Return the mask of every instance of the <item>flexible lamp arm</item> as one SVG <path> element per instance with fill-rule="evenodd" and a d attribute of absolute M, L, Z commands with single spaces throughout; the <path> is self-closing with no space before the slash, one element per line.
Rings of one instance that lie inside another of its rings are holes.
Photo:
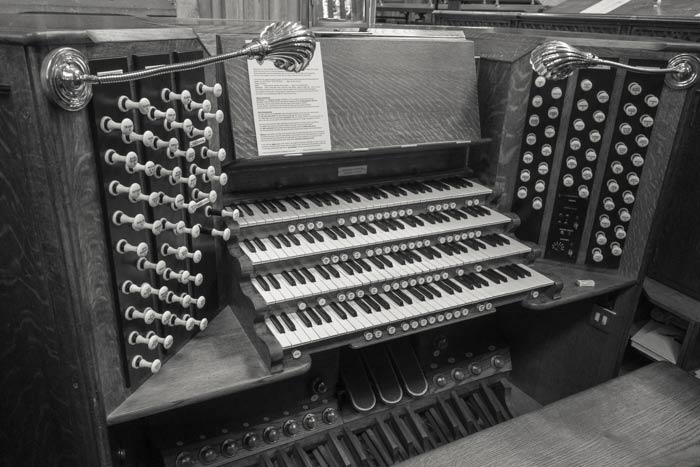
<path fill-rule="evenodd" d="M 618 68 L 640 73 L 655 74 L 666 74 L 666 84 L 675 89 L 685 89 L 696 83 L 700 72 L 700 59 L 694 55 L 686 54 L 680 54 L 673 57 L 668 61 L 666 68 L 635 66 L 628 65 L 600 58 L 589 52 L 584 52 L 562 41 L 549 41 L 540 45 L 533 50 L 530 59 L 532 69 L 540 75 L 549 79 L 558 80 L 564 79 L 570 76 L 578 69 L 592 68 L 600 66 L 606 66 Z"/>
<path fill-rule="evenodd" d="M 276 67 L 287 71 L 300 72 L 307 67 L 313 56 L 316 44 L 313 33 L 298 23 L 288 22 L 277 22 L 269 25 L 261 32 L 259 37 L 241 49 L 228 53 L 180 63 L 166 65 L 125 73 L 95 75 L 90 73 L 87 57 L 76 49 L 64 47 L 53 50 L 43 60 L 41 72 L 41 81 L 43 90 L 54 103 L 67 110 L 76 111 L 85 107 L 92 98 L 92 85 L 117 83 L 144 79 L 164 74 L 181 72 L 219 63 L 237 57 L 246 57 L 260 61 L 271 60 Z"/>

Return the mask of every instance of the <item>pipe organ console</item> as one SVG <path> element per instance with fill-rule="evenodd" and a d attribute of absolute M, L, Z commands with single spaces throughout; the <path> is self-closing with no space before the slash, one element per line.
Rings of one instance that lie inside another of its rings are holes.
<path fill-rule="evenodd" d="M 688 134 L 683 123 L 694 117 L 697 50 L 685 44 L 567 37 L 568 43 L 601 56 L 555 66 L 542 64 L 547 36 L 479 30 L 375 30 L 365 34 L 317 34 L 290 24 L 268 27 L 256 41 L 257 25 L 177 27 L 162 21 L 117 17 L 109 26 L 97 17 L 24 15 L 0 18 L 0 54 L 9 71 L 0 78 L 2 117 L 4 282 L 14 289 L 4 294 L 8 324 L 1 334 L 18 369 L 1 377 L 3 410 L 20 431 L 32 420 L 46 424 L 47 432 L 31 434 L 55 452 L 9 454 L 15 465 L 214 466 L 390 466 L 494 426 L 615 376 L 620 366 L 647 261 L 665 173 Z M 332 150 L 267 156 L 258 153 L 250 77 L 248 56 L 300 74 L 321 49 Z M 50 410 L 28 405 L 14 390 L 42 398 Z M 602 323 L 593 315 L 602 307 L 610 313 Z M 690 54 L 680 65 L 673 57 L 682 51 Z"/>

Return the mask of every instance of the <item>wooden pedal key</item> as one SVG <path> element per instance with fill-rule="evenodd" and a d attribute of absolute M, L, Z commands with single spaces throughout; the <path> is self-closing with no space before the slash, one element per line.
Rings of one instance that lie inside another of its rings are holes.
<path fill-rule="evenodd" d="M 403 397 L 403 391 L 394 370 L 385 346 L 381 345 L 376 345 L 368 348 L 362 349 L 362 356 L 372 381 L 379 397 L 385 404 L 390 405 L 397 404 Z"/>
<path fill-rule="evenodd" d="M 348 350 L 341 353 L 340 362 L 340 373 L 347 393 L 354 408 L 361 412 L 371 411 L 376 405 L 376 397 L 373 391 L 360 355 L 357 351 Z"/>

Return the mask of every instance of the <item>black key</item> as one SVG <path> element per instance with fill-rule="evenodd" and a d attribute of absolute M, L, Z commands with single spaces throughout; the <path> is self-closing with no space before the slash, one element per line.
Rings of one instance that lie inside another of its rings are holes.
<path fill-rule="evenodd" d="M 462 289 L 454 279 L 448 279 L 444 282 L 447 282 L 451 288 L 457 292 L 457 293 L 461 293 L 462 291 Z"/>
<path fill-rule="evenodd" d="M 282 320 L 287 326 L 291 331 L 296 331 L 296 328 L 294 324 L 285 312 L 281 312 L 280 316 Z"/>
<path fill-rule="evenodd" d="M 306 315 L 303 310 L 297 310 L 297 315 L 302 322 L 307 328 L 311 328 L 312 324 L 310 320 Z"/>
<path fill-rule="evenodd" d="M 414 253 L 423 257 L 424 257 L 429 260 L 432 260 L 434 256 L 432 252 L 429 249 L 425 248 L 420 248 L 422 249 L 415 250 Z"/>
<path fill-rule="evenodd" d="M 345 226 L 340 226 L 339 228 L 345 232 L 348 236 L 353 238 L 355 237 L 355 233 L 353 232 Z"/>
<path fill-rule="evenodd" d="M 371 272 L 372 270 L 371 266 L 367 263 L 365 259 L 364 259 L 361 258 L 354 261 L 361 266 L 366 272 Z"/>
<path fill-rule="evenodd" d="M 317 265 L 316 267 L 315 265 L 315 269 L 325 280 L 329 280 L 330 279 L 330 275 L 321 265 Z"/>
<path fill-rule="evenodd" d="M 347 262 L 348 266 L 349 266 L 358 274 L 363 272 L 363 269 L 352 260 L 348 260 Z"/>
<path fill-rule="evenodd" d="M 402 185 L 402 188 L 408 191 L 413 194 L 418 194 L 419 192 L 414 185 L 415 184 L 405 184 L 407 185 Z"/>
<path fill-rule="evenodd" d="M 314 309 L 315 308 L 311 307 L 304 310 L 306 311 L 308 315 L 316 325 L 321 325 L 322 323 L 321 319 Z"/>
<path fill-rule="evenodd" d="M 334 230 L 333 231 L 336 235 L 342 239 L 346 239 L 347 237 L 347 235 L 342 230 L 335 226 L 331 227 L 330 226 L 330 230 Z"/>
<path fill-rule="evenodd" d="M 371 297 L 376 301 L 385 309 L 390 309 L 390 304 L 379 295 L 374 295 L 376 296 Z"/>
<path fill-rule="evenodd" d="M 346 192 L 344 191 L 339 191 L 341 192 L 336 192 L 335 195 L 338 196 L 344 201 L 351 204 L 353 201 L 352 197 Z"/>
<path fill-rule="evenodd" d="M 322 242 L 324 241 L 324 237 L 318 232 L 314 230 L 310 230 L 312 231 L 309 231 L 309 234 L 313 236 L 317 241 Z"/>
<path fill-rule="evenodd" d="M 338 236 L 330 229 L 325 229 L 324 233 L 325 232 L 332 240 L 337 240 L 338 238 Z"/>
<path fill-rule="evenodd" d="M 355 224 L 350 227 L 352 227 L 356 230 L 362 235 L 368 235 L 369 233 L 370 232 L 366 229 L 360 224 Z"/>
<path fill-rule="evenodd" d="M 439 298 L 443 297 L 442 296 L 442 293 L 435 287 L 431 284 L 424 284 L 424 286 L 423 287 L 428 289 L 433 295 Z"/>
<path fill-rule="evenodd" d="M 383 190 L 379 188 L 375 188 L 375 192 L 382 198 L 384 199 L 388 199 L 389 198 L 389 194 Z"/>
<path fill-rule="evenodd" d="M 358 299 L 354 302 L 367 314 L 371 314 L 372 310 L 370 306 L 365 303 L 362 299 Z"/>
<path fill-rule="evenodd" d="M 340 305 L 349 315 L 353 317 L 357 317 L 357 313 L 353 307 L 347 302 L 341 302 Z"/>
<path fill-rule="evenodd" d="M 382 309 L 381 308 L 378 303 L 374 301 L 371 297 L 366 295 L 362 300 L 363 300 L 376 312 L 380 311 Z"/>
<path fill-rule="evenodd" d="M 261 251 L 267 251 L 265 246 L 261 241 L 259 238 L 256 237 L 252 239 L 252 240 L 258 248 L 260 248 Z"/>
<path fill-rule="evenodd" d="M 403 301 L 397 295 L 392 292 L 394 291 L 389 291 L 391 292 L 386 293 L 386 296 L 397 305 L 399 306 L 403 306 Z"/>
<path fill-rule="evenodd" d="M 339 278 L 340 277 L 340 273 L 331 265 L 330 264 L 325 266 L 326 270 L 335 278 Z"/>
<path fill-rule="evenodd" d="M 348 264 L 344 263 L 338 263 L 338 266 L 342 269 L 349 275 L 354 275 L 354 271 Z"/>
<path fill-rule="evenodd" d="M 404 265 L 406 264 L 406 260 L 404 258 L 399 255 L 395 253 L 390 253 L 390 256 L 399 263 L 399 264 Z"/>
<path fill-rule="evenodd" d="M 420 291 L 420 293 L 424 295 L 427 299 L 431 299 L 435 298 L 431 290 L 427 289 L 424 285 L 418 285 L 420 286 L 416 286 L 416 289 Z"/>
<path fill-rule="evenodd" d="M 381 229 L 382 231 L 387 232 L 389 231 L 389 228 L 381 223 L 381 221 L 377 222 L 375 222 L 375 226 Z"/>
<path fill-rule="evenodd" d="M 288 282 L 290 286 L 296 286 L 296 282 L 289 273 L 288 271 L 284 271 L 281 273 L 283 278 Z"/>
<path fill-rule="evenodd" d="M 309 209 L 310 207 L 310 206 L 305 200 L 300 197 L 296 196 L 295 196 L 291 198 L 295 201 L 305 209 Z"/>
<path fill-rule="evenodd" d="M 519 278 L 519 274 L 516 272 L 511 268 L 507 266 L 505 266 L 500 268 L 501 271 L 513 279 L 516 280 Z"/>
<path fill-rule="evenodd" d="M 337 199 L 333 194 L 327 193 L 325 195 L 334 205 L 338 205 L 340 204 L 340 200 Z"/>
<path fill-rule="evenodd" d="M 412 227 L 415 228 L 417 224 L 415 220 L 412 216 L 409 216 L 402 218 L 402 221 Z"/>
<path fill-rule="evenodd" d="M 481 284 L 482 286 L 486 286 L 487 288 L 491 284 L 482 277 L 477 274 L 474 274 L 473 276 L 475 280 Z"/>
<path fill-rule="evenodd" d="M 407 289 L 406 291 L 420 301 L 425 301 L 425 296 L 416 289 L 418 288 L 410 288 L 412 289 Z"/>
<path fill-rule="evenodd" d="M 301 205 L 295 200 L 292 198 L 285 198 L 284 201 L 285 201 L 291 205 L 295 210 L 299 210 L 301 209 Z"/>
<path fill-rule="evenodd" d="M 455 278 L 455 279 L 470 290 L 472 290 L 476 288 L 472 282 L 472 281 L 468 279 L 468 276 L 459 276 Z"/>
<path fill-rule="evenodd" d="M 276 290 L 281 288 L 281 286 L 279 282 L 272 274 L 267 274 L 269 275 L 265 276 L 266 278 Z"/>
<path fill-rule="evenodd" d="M 352 191 L 346 190 L 345 193 L 355 202 L 360 202 L 362 201 L 360 197 Z"/>
<path fill-rule="evenodd" d="M 452 295 L 455 293 L 454 292 L 448 285 L 443 283 L 442 281 L 439 281 L 432 284 L 441 289 L 450 295 Z"/>
<path fill-rule="evenodd" d="M 318 207 L 322 207 L 324 206 L 323 202 L 314 195 L 310 194 L 307 194 L 306 197 L 308 199 L 314 204 Z"/>
<path fill-rule="evenodd" d="M 513 267 L 522 272 L 525 276 L 529 277 L 532 275 L 531 272 L 523 268 L 519 265 L 515 264 L 513 264 Z"/>
<path fill-rule="evenodd" d="M 315 240 L 308 232 L 304 231 L 302 232 L 300 232 L 300 234 L 308 243 L 313 244 L 315 243 Z"/>
<path fill-rule="evenodd" d="M 435 246 L 437 249 L 449 256 L 453 255 L 454 253 L 448 249 L 445 245 L 443 245 L 439 244 Z"/>
<path fill-rule="evenodd" d="M 371 256 L 373 257 L 368 257 L 367 259 L 380 269 L 384 269 L 386 267 L 385 264 L 375 257 Z"/>
<path fill-rule="evenodd" d="M 407 252 L 400 251 L 396 253 L 404 258 L 409 264 L 412 264 L 417 261 L 414 258 L 407 254 Z"/>
<path fill-rule="evenodd" d="M 391 219 L 391 222 L 399 228 L 399 229 L 403 230 L 407 227 L 406 226 L 404 223 L 397 219 Z"/>
<path fill-rule="evenodd" d="M 450 217 L 455 220 L 459 220 L 462 218 L 456 212 L 449 210 L 447 211 L 445 211 L 444 214 L 449 217 Z"/>
<path fill-rule="evenodd" d="M 268 285 L 266 280 L 261 276 L 257 276 L 259 277 L 255 277 L 256 282 L 264 289 L 262 290 L 268 291 L 270 290 L 269 283 Z"/>
<path fill-rule="evenodd" d="M 249 251 L 253 252 L 254 254 L 257 250 L 256 249 L 251 242 L 247 239 L 246 239 L 242 242 L 245 244 Z"/>
<path fill-rule="evenodd" d="M 310 271 L 304 267 L 302 267 L 299 269 L 304 276 L 311 282 L 313 283 L 316 282 L 316 279 Z"/>
<path fill-rule="evenodd" d="M 482 236 L 480 239 L 481 241 L 486 243 L 492 246 L 492 247 L 496 247 L 498 246 L 498 242 L 497 241 L 493 239 L 491 235 L 485 235 L 487 236 Z"/>
<path fill-rule="evenodd" d="M 393 292 L 400 297 L 399 298 L 410 305 L 413 303 L 412 299 L 402 290 L 397 290 Z"/>
<path fill-rule="evenodd" d="M 330 305 L 331 309 L 343 320 L 347 320 L 347 314 L 341 309 L 337 303 L 333 302 Z"/>
<path fill-rule="evenodd" d="M 502 282 L 505 282 L 505 280 L 502 280 L 500 275 L 496 274 L 493 270 L 484 270 L 480 273 L 484 276 L 488 278 L 494 282 L 498 284 Z"/>
<path fill-rule="evenodd" d="M 393 264 L 387 257 L 383 256 L 375 256 L 379 261 L 383 262 L 386 266 L 390 268 L 394 266 Z"/>
<path fill-rule="evenodd" d="M 369 224 L 367 223 L 363 223 L 362 226 L 364 229 L 368 231 L 372 234 L 376 234 L 376 229 Z"/>
<path fill-rule="evenodd" d="M 301 243 L 300 242 L 298 238 L 294 235 L 289 235 L 289 240 L 296 246 L 300 246 Z"/>
<path fill-rule="evenodd" d="M 278 208 L 276 206 L 273 202 L 268 200 L 265 200 L 261 202 L 273 213 L 277 213 L 278 212 Z"/>
<path fill-rule="evenodd" d="M 267 208 L 260 202 L 257 202 L 257 201 L 253 203 L 263 214 L 268 214 L 269 212 Z"/>
<path fill-rule="evenodd" d="M 525 273 L 528 272 L 524 270 L 524 269 L 516 267 L 515 265 L 511 264 L 512 265 L 508 265 L 508 267 L 513 273 L 517 275 L 518 278 L 522 278 L 527 277 Z"/>
<path fill-rule="evenodd" d="M 281 249 L 282 247 L 278 240 L 272 235 L 270 235 L 269 234 L 268 239 L 276 248 Z"/>
<path fill-rule="evenodd" d="M 388 220 L 379 220 L 375 222 L 382 225 L 390 231 L 393 231 L 391 232 L 398 230 L 398 228 L 392 223 Z"/>
<path fill-rule="evenodd" d="M 276 315 L 272 314 L 274 315 L 270 315 L 270 320 L 279 333 L 285 333 L 286 331 L 279 321 Z"/>
<path fill-rule="evenodd" d="M 419 219 L 420 218 L 431 224 L 431 225 L 436 223 L 436 221 L 435 219 L 428 216 L 427 213 L 426 213 L 418 215 Z"/>
<path fill-rule="evenodd" d="M 245 215 L 246 214 L 249 216 L 253 216 L 254 214 L 254 213 L 250 207 L 246 204 L 243 203 L 238 206 L 244 211 Z"/>
<path fill-rule="evenodd" d="M 318 308 L 311 307 L 311 309 L 315 312 L 327 323 L 333 322 L 332 321 L 332 319 L 324 309 L 320 307 Z"/>
<path fill-rule="evenodd" d="M 278 238 L 279 242 L 281 242 L 286 248 L 291 247 L 291 243 L 287 237 L 283 234 L 279 234 L 277 238 Z"/>
<path fill-rule="evenodd" d="M 293 268 L 290 272 L 296 280 L 302 284 L 306 284 L 306 280 L 298 270 L 294 269 Z"/>

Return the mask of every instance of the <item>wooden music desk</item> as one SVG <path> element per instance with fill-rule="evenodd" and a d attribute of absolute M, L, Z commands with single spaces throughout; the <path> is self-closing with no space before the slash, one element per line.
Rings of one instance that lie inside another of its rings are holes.
<path fill-rule="evenodd" d="M 637 467 L 656 466 L 661 467 L 700 466 L 700 381 L 669 363 L 654 363 L 639 370 L 564 399 L 542 408 L 399 464 L 402 467 L 441 467 L 448 466 L 511 467 L 588 466 L 603 467 L 624 466 Z"/>

